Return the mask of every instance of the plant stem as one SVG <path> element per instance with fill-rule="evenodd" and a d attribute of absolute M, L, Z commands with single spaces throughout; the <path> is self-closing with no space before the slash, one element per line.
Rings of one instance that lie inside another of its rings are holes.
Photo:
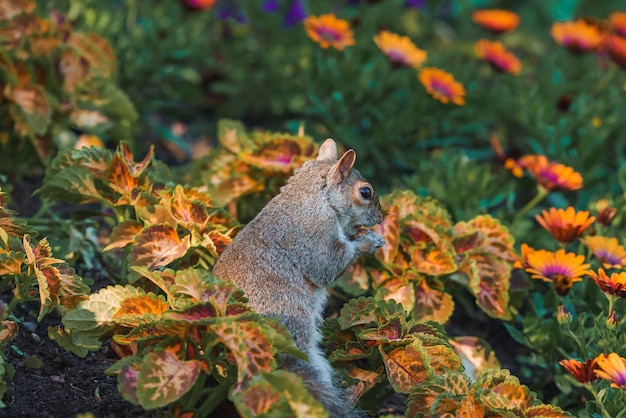
<path fill-rule="evenodd" d="M 515 217 L 514 222 L 516 222 L 520 220 L 532 209 L 548 195 L 549 191 L 542 186 L 538 186 L 538 191 L 536 196 L 531 200 L 519 211 Z"/>
<path fill-rule="evenodd" d="M 604 418 L 612 418 L 611 414 L 607 411 L 603 404 L 599 394 L 596 391 L 591 383 L 586 383 L 585 386 L 592 394 L 593 395 L 600 410 Z"/>
<path fill-rule="evenodd" d="M 9 304 L 5 312 L 6 312 L 5 315 L 9 315 L 15 307 L 16 307 L 20 300 L 17 296 L 14 296 L 10 303 Z"/>
<path fill-rule="evenodd" d="M 228 380 L 226 380 L 221 382 L 217 387 L 213 387 L 209 395 L 205 401 L 201 405 L 197 410 L 197 416 L 203 417 L 204 416 L 209 416 L 217 407 L 220 404 L 227 398 L 228 393 L 232 383 Z"/>

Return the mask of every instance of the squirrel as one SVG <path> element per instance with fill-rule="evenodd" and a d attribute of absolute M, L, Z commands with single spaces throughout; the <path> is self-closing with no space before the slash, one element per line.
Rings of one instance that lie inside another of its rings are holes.
<path fill-rule="evenodd" d="M 320 328 L 328 296 L 327 287 L 363 254 L 373 253 L 385 244 L 384 238 L 368 228 L 382 222 L 383 215 L 378 198 L 373 188 L 354 167 L 356 152 L 348 149 L 338 160 L 336 142 L 329 138 L 320 147 L 317 158 L 304 163 L 252 221 L 243 228 L 221 254 L 213 269 L 215 275 L 233 282 L 244 291 L 251 306 L 262 315 L 276 317 L 288 328 L 297 347 L 309 356 L 308 362 L 291 357 L 286 358 L 284 368 L 300 376 L 309 392 L 326 408 L 330 416 L 340 418 L 361 415 L 350 407 L 344 392 L 333 383 L 332 368 L 319 347 L 321 336 Z"/>

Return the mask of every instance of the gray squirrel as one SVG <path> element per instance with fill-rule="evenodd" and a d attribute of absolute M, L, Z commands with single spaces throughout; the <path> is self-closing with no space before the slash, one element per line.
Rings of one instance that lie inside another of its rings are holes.
<path fill-rule="evenodd" d="M 353 263 L 360 254 L 373 253 L 385 244 L 384 238 L 368 228 L 380 223 L 383 217 L 379 201 L 373 188 L 354 167 L 356 152 L 350 149 L 338 160 L 336 142 L 329 138 L 321 145 L 317 159 L 304 163 L 252 221 L 245 226 L 218 258 L 213 271 L 219 277 L 233 282 L 245 292 L 251 306 L 263 315 L 277 317 L 290 331 L 298 348 L 308 355 L 309 362 L 289 357 L 286 361 L 285 368 L 299 375 L 312 395 L 322 403 L 332 417 L 351 417 L 361 415 L 353 410 L 342 390 L 333 383 L 332 368 L 319 347 L 321 336 L 320 329 L 328 296 L 327 287 Z"/>

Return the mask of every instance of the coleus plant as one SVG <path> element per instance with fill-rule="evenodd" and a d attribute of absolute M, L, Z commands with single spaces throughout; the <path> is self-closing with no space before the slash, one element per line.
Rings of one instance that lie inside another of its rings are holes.
<path fill-rule="evenodd" d="M 281 353 L 306 358 L 295 346 L 286 328 L 276 320 L 264 317 L 254 312 L 247 306 L 242 291 L 236 289 L 233 284 L 217 278 L 210 272 L 199 268 L 153 271 L 144 266 L 132 268 L 148 281 L 146 290 L 132 285 L 107 287 L 93 294 L 64 316 L 63 323 L 72 334 L 84 340 L 102 340 L 111 336 L 117 344 L 134 346 L 134 354 L 119 360 L 106 371 L 117 376 L 120 391 L 125 399 L 146 409 L 167 408 L 172 415 L 184 417 L 207 416 L 228 397 L 243 417 L 261 416 L 276 417 L 294 415 L 296 410 L 308 416 L 327 416 L 322 406 L 309 394 L 297 377 L 285 371 L 277 370 Z"/>
<path fill-rule="evenodd" d="M 8 306 L 0 301 L 0 399 L 1 399 L 6 391 L 6 384 L 3 379 L 5 375 L 11 377 L 14 371 L 14 367 L 5 360 L 4 349 L 15 337 L 19 330 L 18 322 L 10 315 L 19 302 L 39 302 L 39 312 L 37 320 L 41 321 L 45 315 L 55 310 L 61 315 L 77 306 L 90 293 L 90 289 L 64 260 L 54 258 L 51 248 L 46 238 L 36 241 L 28 235 L 34 231 L 24 221 L 18 218 L 16 213 L 7 208 L 4 193 L 0 191 L 0 290 L 11 289 L 14 296 Z M 57 327 L 49 327 L 49 336 L 62 344 L 72 337 Z M 78 354 L 86 352 L 86 348 L 77 348 Z M 4 406 L 0 400 L 0 408 Z"/>
<path fill-rule="evenodd" d="M 124 266 L 143 266 L 153 270 L 166 266 L 199 264 L 207 268 L 211 266 L 222 249 L 230 242 L 232 234 L 236 231 L 237 223 L 221 208 L 216 205 L 209 194 L 198 189 L 177 185 L 168 181 L 167 168 L 154 160 L 152 148 L 142 161 L 136 162 L 127 143 L 121 142 L 114 153 L 104 149 L 95 147 L 61 151 L 47 169 L 43 186 L 37 191 L 44 199 L 79 204 L 98 203 L 104 208 L 96 215 L 103 216 L 113 224 L 110 243 L 104 248 L 104 252 L 123 249 L 126 255 L 122 257 Z M 132 282 L 138 277 L 132 274 L 127 279 Z M 123 268 L 125 274 L 129 269 Z"/>
<path fill-rule="evenodd" d="M 95 34 L 76 30 L 63 15 L 56 11 L 47 18 L 42 17 L 37 13 L 35 1 L 31 0 L 0 1 L 0 56 L 0 83 L 2 98 L 0 105 L 0 116 L 6 125 L 0 137 L 1 160 L 3 168 L 17 170 L 32 169 L 33 156 L 37 156 L 40 162 L 47 163 L 56 150 L 73 147 L 77 140 L 75 131 L 117 139 L 121 137 L 130 137 L 130 127 L 138 115 L 127 97 L 113 82 L 116 62 L 112 49 L 104 39 Z"/>
<path fill-rule="evenodd" d="M 420 322 L 408 316 L 403 307 L 394 301 L 383 301 L 369 296 L 351 300 L 345 305 L 337 318 L 328 319 L 323 330 L 329 359 L 334 365 L 345 369 L 349 380 L 353 382 L 351 389 L 354 397 L 358 398 L 366 392 L 379 390 L 389 384 L 395 392 L 408 395 L 406 417 L 482 417 L 495 416 L 518 417 L 569 417 L 570 415 L 553 406 L 543 404 L 524 386 L 506 370 L 490 368 L 498 365 L 491 360 L 486 361 L 473 377 L 465 373 L 461 357 L 456 354 L 452 344 L 463 345 L 463 341 L 451 342 L 436 322 Z M 482 352 L 482 360 L 490 359 L 490 354 Z M 369 402 L 378 400 L 368 394 Z M 362 406 L 369 406 L 363 397 Z"/>
<path fill-rule="evenodd" d="M 312 139 L 301 132 L 297 135 L 276 132 L 260 131 L 247 132 L 245 126 L 239 121 L 223 119 L 218 122 L 218 138 L 220 145 L 198 163 L 200 171 L 198 178 L 209 187 L 209 191 L 219 204 L 227 205 L 245 196 L 265 191 L 270 195 L 275 194 L 295 169 L 316 156 L 318 147 Z"/>
<path fill-rule="evenodd" d="M 512 316 L 509 300 L 509 278 L 514 263 L 518 258 L 513 248 L 514 240 L 506 228 L 489 215 L 480 215 L 466 222 L 453 223 L 447 211 L 435 199 L 419 197 L 410 191 L 397 191 L 380 199 L 386 216 L 380 226 L 380 231 L 387 243 L 375 256 L 358 265 L 351 278 L 339 280 L 338 284 L 351 294 L 359 295 L 371 291 L 378 298 L 386 300 L 394 299 L 416 318 L 445 323 L 453 313 L 454 305 L 449 282 L 459 283 L 468 289 L 476 298 L 477 305 L 486 313 L 495 318 L 509 320 Z"/>

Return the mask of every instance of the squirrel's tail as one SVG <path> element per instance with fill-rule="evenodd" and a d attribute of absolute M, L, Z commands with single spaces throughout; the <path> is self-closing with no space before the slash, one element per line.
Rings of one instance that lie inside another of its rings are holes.
<path fill-rule="evenodd" d="M 325 375 L 325 371 L 318 370 L 312 363 L 291 357 L 288 357 L 284 363 L 283 368 L 292 372 L 299 376 L 307 389 L 325 408 L 329 413 L 329 418 L 360 418 L 364 417 L 364 413 L 353 407 L 345 390 L 338 387 L 332 382 L 328 381 Z"/>

